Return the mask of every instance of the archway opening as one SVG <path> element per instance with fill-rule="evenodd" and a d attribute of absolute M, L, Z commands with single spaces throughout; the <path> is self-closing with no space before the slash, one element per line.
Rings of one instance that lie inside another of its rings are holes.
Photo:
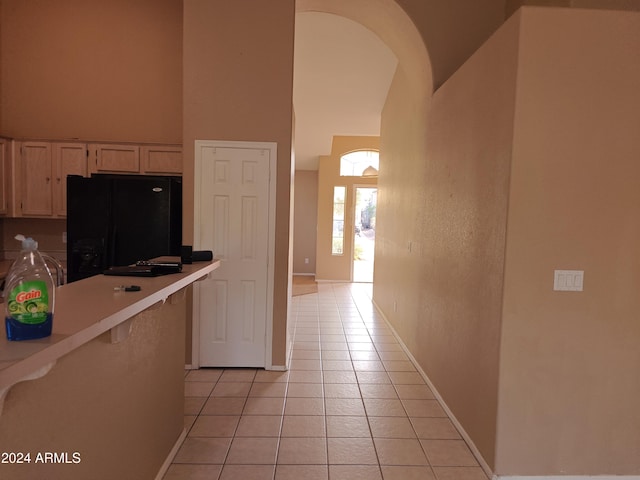
<path fill-rule="evenodd" d="M 334 18 L 339 23 L 353 23 L 383 44 L 393 59 L 393 70 L 388 80 L 382 98 L 375 106 L 370 104 L 369 119 L 374 118 L 375 129 L 361 130 L 335 122 L 331 125 L 335 130 L 324 131 L 324 141 L 314 153 L 314 159 L 311 166 L 301 166 L 305 155 L 297 143 L 311 133 L 318 134 L 320 129 L 307 127 L 305 123 L 308 105 L 296 97 L 299 58 L 297 54 L 299 45 L 296 39 L 296 73 L 294 77 L 294 107 L 296 114 L 296 197 L 298 193 L 298 178 L 305 181 L 299 185 L 305 189 L 309 184 L 309 177 L 315 176 L 316 185 L 320 185 L 319 174 L 314 171 L 319 160 L 331 152 L 331 139 L 337 135 L 357 136 L 362 135 L 381 136 L 382 113 L 393 77 L 401 69 L 403 78 L 409 79 L 411 93 L 415 92 L 416 101 L 421 103 L 430 96 L 432 90 L 431 67 L 426 48 L 418 31 L 405 11 L 393 0 L 355 0 L 348 2 L 337 0 L 297 0 L 296 5 L 296 26 L 307 26 L 306 19 L 315 15 Z M 324 51 L 305 52 L 302 62 L 313 61 L 313 73 L 303 79 L 318 85 L 347 83 L 351 78 L 347 68 L 327 73 L 326 69 L 318 70 L 313 55 L 319 55 L 322 62 L 325 57 L 333 55 Z M 302 253 L 294 238 L 293 272 L 297 274 L 296 262 L 306 271 L 305 275 L 312 275 L 319 259 L 320 239 L 316 234 L 316 245 L 310 245 L 306 253 Z M 307 220 L 317 213 L 317 225 L 321 226 L 321 215 L 331 216 L 331 204 L 323 206 L 318 204 L 312 207 L 298 204 L 296 199 L 295 212 L 294 237 L 298 236 L 297 217 L 302 216 Z M 372 168 L 386 172 L 380 178 L 378 186 L 382 191 L 389 187 L 385 174 L 403 166 L 398 163 L 404 159 L 388 156 L 381 147 L 380 164 Z M 314 31 L 315 37 L 328 38 L 330 43 L 341 37 L 334 28 Z M 348 88 L 346 93 L 348 102 L 366 91 L 367 86 L 362 83 Z M 311 111 L 315 120 L 325 116 L 326 103 L 323 98 L 320 107 Z M 359 248 L 350 241 L 344 246 L 350 251 L 348 257 L 353 258 L 352 253 Z M 353 265 L 348 268 L 348 274 L 342 274 L 339 279 L 356 278 L 352 275 Z M 352 37 L 346 36 L 346 46 L 352 46 Z M 327 254 L 331 255 L 332 243 L 327 241 Z M 349 210 L 348 216 L 355 218 L 357 212 Z M 355 196 L 355 191 L 350 188 L 348 196 Z M 366 63 L 373 63 L 368 56 Z M 321 98 L 316 94 L 316 102 Z M 327 223 L 333 221 L 328 217 Z M 348 232 L 353 239 L 352 232 Z"/>

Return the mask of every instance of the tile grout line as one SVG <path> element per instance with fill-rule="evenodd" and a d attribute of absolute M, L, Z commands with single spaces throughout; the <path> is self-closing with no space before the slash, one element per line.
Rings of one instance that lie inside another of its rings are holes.
<path fill-rule="evenodd" d="M 349 353 L 356 378 L 358 387 L 358 391 L 360 392 L 360 396 L 363 406 L 371 440 L 376 457 L 378 471 L 381 479 L 384 477 L 380 457 L 373 434 L 371 423 L 364 398 L 362 394 L 361 384 L 357 376 L 355 365 L 353 362 L 353 358 L 351 354 L 351 350 L 349 350 Z M 362 312 L 358 308 L 353 297 L 352 292 L 350 292 L 352 300 L 358 312 L 358 314 L 362 322 L 364 323 L 364 319 L 362 316 Z M 371 335 L 369 329 L 367 329 L 367 335 L 371 341 L 372 345 L 374 345 L 374 350 L 376 350 L 376 356 L 379 358 L 375 344 Z M 349 347 L 349 345 L 347 339 L 347 343 Z"/>
<path fill-rule="evenodd" d="M 427 463 L 426 466 L 432 474 L 435 479 L 436 477 L 434 470 L 433 472 L 433 467 L 425 449 L 416 431 L 413 423 L 410 419 L 409 413 L 406 408 L 405 404 L 402 400 L 396 384 L 390 377 L 391 384 L 397 396 L 405 416 L 404 416 L 409 422 L 412 431 L 415 437 Z M 376 355 L 384 368 L 384 372 L 389 376 L 389 372 L 380 354 L 379 348 L 371 334 L 371 330 L 367 327 L 367 331 L 376 352 Z M 378 448 L 374 439 L 368 413 L 367 415 L 367 420 L 378 460 L 381 477 L 383 477 L 382 465 L 378 453 Z M 362 313 L 353 295 L 353 291 L 350 290 L 354 303 L 362 319 Z M 409 359 L 414 368 L 413 362 Z M 366 412 L 366 404 L 365 406 L 365 414 Z M 363 404 L 364 402 L 364 396 L 363 398 Z"/>

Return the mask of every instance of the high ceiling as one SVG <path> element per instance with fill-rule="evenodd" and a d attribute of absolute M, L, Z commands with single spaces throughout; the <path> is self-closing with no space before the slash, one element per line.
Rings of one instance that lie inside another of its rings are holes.
<path fill-rule="evenodd" d="M 342 17 L 325 13 L 307 12 L 296 15 L 293 99 L 296 119 L 295 124 L 295 158 L 297 170 L 316 170 L 318 163 L 318 156 L 330 154 L 333 135 L 379 136 L 381 112 L 397 65 L 397 60 L 391 51 L 374 33 L 357 23 Z"/>

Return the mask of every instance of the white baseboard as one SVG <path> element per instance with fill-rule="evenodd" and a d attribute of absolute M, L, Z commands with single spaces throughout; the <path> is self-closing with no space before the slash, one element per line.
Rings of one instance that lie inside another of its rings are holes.
<path fill-rule="evenodd" d="M 182 444 L 187 435 L 187 430 L 188 429 L 184 428 L 181 434 L 175 443 L 156 476 L 154 480 L 162 480 Z"/>
<path fill-rule="evenodd" d="M 378 305 L 373 301 L 374 306 L 388 325 L 404 351 L 411 360 L 416 368 L 436 397 L 454 425 L 467 444 L 487 476 L 493 480 L 600 480 L 640 480 L 640 475 L 579 475 L 522 476 L 514 475 L 495 475 L 492 471 L 467 433 L 446 404 L 442 397 L 426 374 L 419 365 L 415 359 Z"/>
<path fill-rule="evenodd" d="M 295 273 L 295 272 L 291 275 L 296 276 L 315 276 L 315 273 Z"/>
<path fill-rule="evenodd" d="M 273 365 L 269 368 L 265 370 L 272 371 L 287 371 L 288 369 L 286 365 Z"/>
<path fill-rule="evenodd" d="M 385 315 L 376 302 L 372 300 L 374 306 L 388 325 L 404 351 L 410 359 L 437 399 L 455 427 L 468 446 L 481 467 L 488 476 L 492 478 L 493 472 L 471 439 L 471 438 L 446 404 L 443 398 L 437 390 L 434 385 L 418 363 L 415 358 L 406 346 Z M 495 476 L 493 480 L 497 480 Z M 525 480 L 523 476 L 522 480 Z"/>
<path fill-rule="evenodd" d="M 600 480 L 640 480 L 640 476 L 636 475 L 625 475 L 617 476 L 607 475 L 585 476 L 566 475 L 558 476 L 554 475 L 554 476 L 500 476 L 495 475 L 491 478 L 494 480 L 587 480 L 591 479 Z"/>

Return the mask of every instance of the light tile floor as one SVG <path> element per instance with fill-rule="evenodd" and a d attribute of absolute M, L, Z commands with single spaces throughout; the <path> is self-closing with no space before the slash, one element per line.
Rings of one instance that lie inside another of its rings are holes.
<path fill-rule="evenodd" d="M 318 293 L 293 298 L 290 332 L 294 339 L 289 372 L 276 372 L 257 369 L 203 369 L 187 372 L 185 378 L 185 424 L 189 433 L 163 480 L 462 480 L 487 480 L 486 476 L 442 408 L 373 305 L 371 299 L 371 284 L 320 284 Z"/>

